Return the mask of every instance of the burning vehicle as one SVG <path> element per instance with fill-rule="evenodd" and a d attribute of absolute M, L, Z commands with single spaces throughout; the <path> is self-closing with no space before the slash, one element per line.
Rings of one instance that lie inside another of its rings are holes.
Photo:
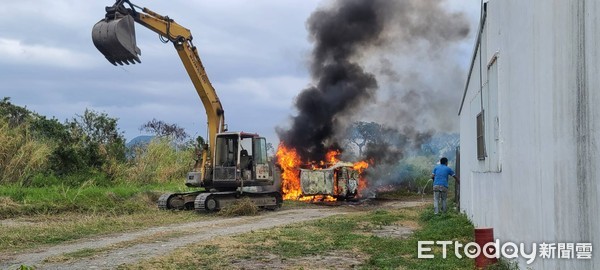
<path fill-rule="evenodd" d="M 367 185 L 364 176 L 364 170 L 368 168 L 369 164 L 363 160 L 355 163 L 347 162 L 343 162 L 338 159 L 340 152 L 335 150 L 329 151 L 326 156 L 326 160 L 318 162 L 303 162 L 297 152 L 292 148 L 280 145 L 277 152 L 278 163 L 281 168 L 282 188 L 284 200 L 317 201 L 325 201 L 352 200 L 359 199 L 366 189 Z"/>
<path fill-rule="evenodd" d="M 339 162 L 333 166 L 328 168 L 315 170 L 311 169 L 300 169 L 300 182 L 301 190 L 303 195 L 320 195 L 331 196 L 337 199 L 354 199 L 358 194 L 358 184 L 360 180 L 359 172 L 353 169 L 353 163 Z"/>

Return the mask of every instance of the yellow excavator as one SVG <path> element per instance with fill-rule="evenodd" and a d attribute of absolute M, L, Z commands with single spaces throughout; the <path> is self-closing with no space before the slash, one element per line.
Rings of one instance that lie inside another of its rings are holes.
<path fill-rule="evenodd" d="M 193 44 L 190 30 L 180 25 L 170 18 L 133 4 L 128 0 L 117 0 L 114 5 L 106 7 L 105 18 L 96 23 L 92 30 L 92 40 L 97 49 L 114 65 L 142 63 L 140 59 L 141 51 L 136 45 L 135 22 L 159 34 L 161 41 L 173 44 L 206 110 L 208 126 L 208 143 L 203 146 L 202 156 L 189 174 L 185 184 L 190 187 L 204 187 L 202 191 L 163 194 L 158 201 L 158 208 L 165 209 L 196 210 L 200 212 L 214 212 L 234 203 L 238 199 L 245 197 L 249 198 L 258 206 L 270 209 L 280 208 L 282 201 L 281 193 L 274 189 L 273 170 L 268 161 L 266 140 L 255 133 L 235 132 L 228 132 L 225 123 L 224 110 L 215 90 L 211 85 L 196 48 Z M 252 187 L 270 187 L 265 192 L 255 188 L 252 192 Z"/>

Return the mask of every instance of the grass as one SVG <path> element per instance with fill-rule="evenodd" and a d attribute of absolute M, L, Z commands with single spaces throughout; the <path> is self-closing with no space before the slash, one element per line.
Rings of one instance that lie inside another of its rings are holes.
<path fill-rule="evenodd" d="M 147 146 L 134 149 L 135 157 L 129 165 L 125 172 L 126 177 L 131 181 L 138 183 L 168 183 L 171 179 L 185 177 L 191 166 L 190 162 L 194 159 L 194 149 L 178 150 L 173 147 L 173 143 L 166 138 L 154 138 Z"/>
<path fill-rule="evenodd" d="M 48 215 L 52 214 L 69 213 L 104 214 L 111 214 L 115 215 L 140 213 L 156 207 L 156 201 L 162 192 L 188 190 L 180 185 L 173 184 L 165 185 L 134 185 L 122 184 L 110 187 L 98 186 L 87 182 L 78 187 L 63 185 L 53 185 L 41 187 L 22 187 L 16 184 L 8 185 L 0 185 L 0 219 L 10 218 L 20 216 Z"/>
<path fill-rule="evenodd" d="M 401 209 L 379 210 L 335 216 L 315 221 L 296 224 L 229 237 L 223 237 L 177 250 L 171 254 L 141 262 L 135 265 L 122 266 L 123 269 L 190 269 L 255 268 L 276 267 L 287 268 L 321 268 L 330 266 L 321 264 L 328 257 L 335 258 L 330 263 L 342 268 L 391 269 L 473 269 L 473 261 L 465 257 L 461 259 L 451 256 L 443 259 L 439 248 L 433 248 L 434 259 L 417 259 L 417 242 L 421 240 L 435 241 L 439 240 L 460 241 L 464 243 L 473 241 L 473 226 L 464 215 L 457 213 L 450 213 L 436 217 L 430 207 L 414 207 Z M 406 238 L 382 237 L 374 233 L 378 230 L 398 226 L 409 227 L 416 230 L 412 235 Z"/>
<path fill-rule="evenodd" d="M 20 183 L 24 179 L 43 171 L 48 166 L 48 158 L 56 145 L 49 142 L 35 140 L 28 131 L 27 127 L 21 125 L 12 127 L 7 120 L 0 116 L 0 183 Z"/>
<path fill-rule="evenodd" d="M 197 220 L 200 216 L 193 211 L 185 212 L 159 211 L 156 204 L 158 198 L 164 191 L 182 191 L 188 189 L 174 183 L 157 185 L 133 185 L 123 184 L 112 187 L 97 186 L 92 184 L 85 184 L 76 188 L 63 185 L 52 185 L 44 187 L 33 187 L 23 188 L 16 184 L 12 185 L 0 185 L 0 252 L 24 250 L 102 234 L 121 232 L 161 225 Z"/>
<path fill-rule="evenodd" d="M 420 188 L 420 189 L 424 190 L 424 194 L 412 191 L 407 188 L 397 188 L 393 190 L 389 191 L 377 192 L 377 199 L 403 200 L 411 200 L 422 199 L 426 198 L 430 200 L 432 199 L 433 191 L 433 185 L 432 180 L 428 182 L 428 178 L 418 180 L 416 183 Z M 448 202 L 455 202 L 455 193 L 456 181 L 454 180 L 449 181 L 448 196 Z"/>

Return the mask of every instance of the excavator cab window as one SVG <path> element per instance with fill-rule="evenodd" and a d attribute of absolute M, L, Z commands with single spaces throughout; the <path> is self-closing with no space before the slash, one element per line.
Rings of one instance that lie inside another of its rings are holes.
<path fill-rule="evenodd" d="M 238 137 L 234 135 L 232 136 L 219 136 L 217 139 L 216 148 L 216 160 L 215 164 L 218 166 L 227 167 L 236 167 L 237 163 Z"/>
<path fill-rule="evenodd" d="M 255 137 L 257 138 L 253 138 L 253 163 L 255 174 L 257 180 L 272 180 L 269 166 L 267 156 L 267 151 L 266 142 L 265 138 L 259 137 Z"/>
<path fill-rule="evenodd" d="M 241 150 L 240 152 L 239 167 L 242 179 L 245 180 L 252 180 L 254 174 L 253 158 L 252 139 L 246 137 L 245 139 L 242 135 L 240 143 Z"/>
<path fill-rule="evenodd" d="M 239 168 L 242 170 L 252 170 L 253 155 L 252 142 L 251 138 L 244 138 L 242 137 L 240 144 L 241 149 L 240 153 L 240 157 Z"/>
<path fill-rule="evenodd" d="M 258 138 L 253 138 L 253 159 L 255 163 L 260 164 L 267 164 L 267 157 L 266 142 L 265 138 L 260 137 Z"/>
<path fill-rule="evenodd" d="M 217 135 L 214 169 L 213 174 L 213 180 L 216 185 L 219 182 L 229 182 L 238 180 L 239 173 L 237 169 L 238 162 L 239 136 L 236 134 Z"/>

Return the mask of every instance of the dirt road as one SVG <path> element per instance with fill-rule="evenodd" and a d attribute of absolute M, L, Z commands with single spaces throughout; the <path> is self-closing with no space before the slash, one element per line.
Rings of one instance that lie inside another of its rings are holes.
<path fill-rule="evenodd" d="M 300 222 L 324 218 L 334 215 L 354 212 L 362 210 L 351 206 L 335 207 L 282 210 L 273 212 L 263 212 L 257 216 L 214 219 L 162 227 L 156 227 L 136 232 L 111 235 L 82 240 L 72 243 L 58 245 L 24 253 L 12 255 L 3 255 L 0 259 L 0 269 L 16 269 L 21 265 L 34 266 L 38 269 L 113 269 L 122 264 L 134 263 L 137 261 L 168 253 L 177 248 L 217 237 L 237 234 Z M 423 202 L 409 202 L 391 201 L 380 205 L 386 208 L 399 208 L 417 206 Z"/>

